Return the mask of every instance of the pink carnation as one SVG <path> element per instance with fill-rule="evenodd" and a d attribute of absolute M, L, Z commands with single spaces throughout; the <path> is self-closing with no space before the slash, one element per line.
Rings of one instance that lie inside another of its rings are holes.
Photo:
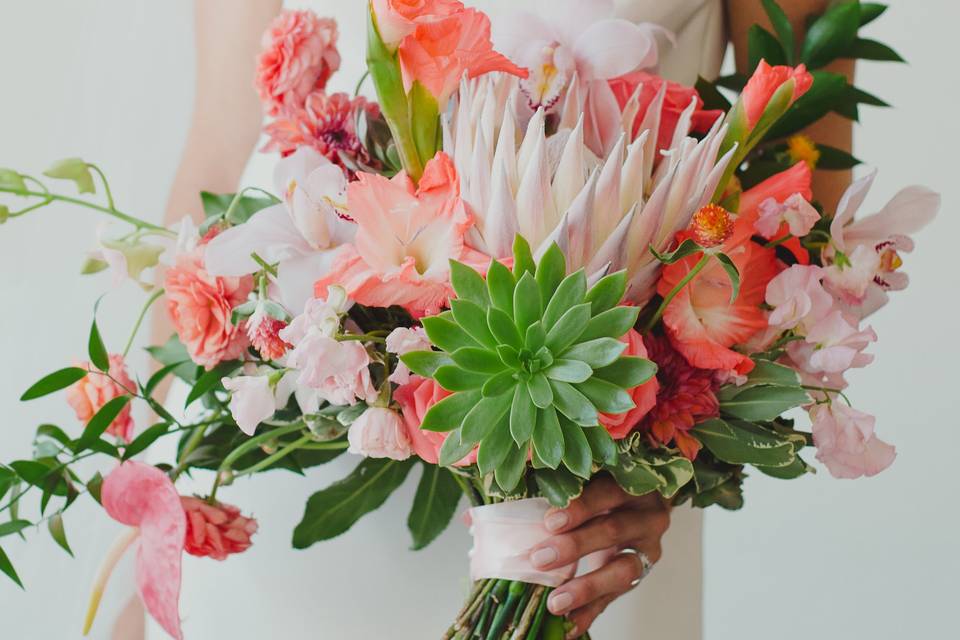
<path fill-rule="evenodd" d="M 190 253 L 181 255 L 174 266 L 166 272 L 165 285 L 168 313 L 181 342 L 185 345 L 192 360 L 210 370 L 221 361 L 241 358 L 248 344 L 248 338 L 242 330 L 231 322 L 232 309 L 246 300 L 253 287 L 253 277 L 215 277 L 206 272 L 203 265 L 203 245 Z"/>
<path fill-rule="evenodd" d="M 659 384 L 655 377 L 647 382 L 628 391 L 636 406 L 628 412 L 621 414 L 600 414 L 600 422 L 614 439 L 622 439 L 628 436 L 654 406 L 659 388 Z M 647 358 L 648 354 L 641 335 L 636 331 L 632 329 L 620 340 L 629 346 L 622 355 Z"/>
<path fill-rule="evenodd" d="M 424 417 L 429 409 L 435 404 L 451 394 L 433 380 L 413 375 L 408 383 L 397 388 L 393 397 L 400 405 L 406 429 L 414 454 L 430 464 L 438 464 L 439 453 L 449 434 L 419 429 Z M 457 463 L 457 466 L 473 464 L 476 460 L 477 451 L 475 450 Z"/>
<path fill-rule="evenodd" d="M 186 517 L 186 533 L 184 550 L 191 555 L 202 557 L 210 557 L 217 560 L 224 560 L 228 555 L 245 551 L 252 545 L 251 536 L 257 532 L 258 525 L 255 519 L 244 517 L 238 508 L 224 503 L 211 504 L 195 497 L 181 497 L 181 501 Z"/>
<path fill-rule="evenodd" d="M 110 400 L 133 392 L 135 386 L 128 373 L 122 356 L 114 354 L 109 356 L 108 376 L 96 370 L 91 363 L 83 363 L 78 366 L 92 372 L 69 387 L 66 397 L 67 401 L 74 411 L 78 420 L 85 424 Z M 133 433 L 134 424 L 131 414 L 131 408 L 129 402 L 107 428 L 105 432 L 129 442 Z"/>
<path fill-rule="evenodd" d="M 308 95 L 315 90 L 323 90 L 330 76 L 339 68 L 341 59 L 336 47 L 338 32 L 335 20 L 327 18 L 320 18 L 310 11 L 283 11 L 271 24 L 262 37 L 262 51 L 259 57 L 256 84 L 260 97 L 269 113 L 275 115 L 285 108 L 297 108 L 302 107 Z"/>

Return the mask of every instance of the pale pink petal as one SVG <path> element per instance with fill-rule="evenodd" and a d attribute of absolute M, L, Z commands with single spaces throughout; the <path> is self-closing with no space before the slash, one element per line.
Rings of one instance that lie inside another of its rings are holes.
<path fill-rule="evenodd" d="M 912 186 L 902 190 L 880 211 L 855 222 L 844 229 L 844 239 L 847 244 L 869 243 L 873 244 L 894 236 L 909 236 L 919 231 L 934 219 L 940 207 L 941 199 L 940 195 L 924 187 Z"/>
<path fill-rule="evenodd" d="M 312 248 L 294 224 L 285 204 L 279 204 L 256 213 L 245 223 L 226 230 L 220 233 L 207 244 L 204 256 L 204 265 L 207 272 L 215 276 L 240 276 L 256 272 L 262 268 L 251 257 L 251 253 L 256 253 L 270 264 L 312 252 Z"/>
<path fill-rule="evenodd" d="M 657 60 L 657 44 L 652 31 L 649 27 L 621 19 L 609 19 L 593 23 L 580 33 L 573 46 L 578 65 L 578 70 L 583 77 L 594 79 L 611 79 L 639 69 L 654 66 Z"/>

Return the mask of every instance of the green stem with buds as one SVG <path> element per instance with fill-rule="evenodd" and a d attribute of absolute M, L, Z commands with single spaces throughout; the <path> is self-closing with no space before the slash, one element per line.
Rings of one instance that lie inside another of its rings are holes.
<path fill-rule="evenodd" d="M 112 208 L 106 207 L 77 198 L 46 192 L 30 191 L 4 187 L 0 187 L 0 193 L 9 193 L 20 196 L 41 198 L 45 200 L 45 204 L 55 201 L 63 202 L 85 207 L 104 213 L 134 226 L 139 229 L 147 229 L 169 237 L 176 237 L 175 233 L 162 227 L 139 219 Z M 9 217 L 18 217 L 38 207 L 34 206 L 19 212 L 11 212 Z"/>

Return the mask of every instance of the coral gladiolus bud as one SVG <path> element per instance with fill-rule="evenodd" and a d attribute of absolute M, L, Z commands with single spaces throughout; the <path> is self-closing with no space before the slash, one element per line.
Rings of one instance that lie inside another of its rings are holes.
<path fill-rule="evenodd" d="M 711 204 L 700 209 L 694 214 L 691 227 L 696 241 L 701 245 L 708 248 L 721 245 L 730 238 L 733 232 L 734 223 L 728 211 L 719 205 Z"/>

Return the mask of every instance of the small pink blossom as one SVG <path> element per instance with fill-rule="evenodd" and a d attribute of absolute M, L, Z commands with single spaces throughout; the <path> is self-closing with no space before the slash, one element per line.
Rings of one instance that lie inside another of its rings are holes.
<path fill-rule="evenodd" d="M 252 436 L 260 423 L 272 417 L 276 409 L 276 401 L 268 376 L 248 376 L 226 377 L 221 380 L 225 389 L 231 393 L 229 409 L 240 430 L 248 436 Z"/>
<path fill-rule="evenodd" d="M 285 10 L 277 16 L 264 34 L 262 40 L 262 51 L 259 56 L 256 83 L 257 89 L 267 111 L 273 116 L 285 108 L 301 107 L 309 94 L 315 90 L 323 90 L 330 76 L 340 67 L 341 59 L 336 47 L 338 33 L 336 21 L 328 18 L 320 18 L 310 11 L 297 11 Z"/>
<path fill-rule="evenodd" d="M 73 409 L 78 420 L 85 424 L 109 401 L 124 395 L 129 395 L 135 392 L 136 386 L 128 374 L 123 356 L 112 353 L 109 357 L 109 368 L 107 373 L 100 372 L 88 361 L 77 366 L 91 372 L 69 387 L 66 393 L 67 402 Z M 131 407 L 128 402 L 107 428 L 106 432 L 129 443 L 133 435 L 134 423 L 131 414 Z"/>
<path fill-rule="evenodd" d="M 350 427 L 348 434 L 349 452 L 373 458 L 388 458 L 396 460 L 404 460 L 412 456 L 413 450 L 400 415 L 390 409 L 379 407 L 369 407 Z"/>
<path fill-rule="evenodd" d="M 832 475 L 839 478 L 855 478 L 875 475 L 891 465 L 896 455 L 894 447 L 878 439 L 874 432 L 875 418 L 838 402 L 814 406 L 809 412 L 813 423 L 813 435 L 814 443 L 818 450 L 817 459 L 824 463 Z"/>
<path fill-rule="evenodd" d="M 223 560 L 229 555 L 245 551 L 252 545 L 251 536 L 257 532 L 258 525 L 255 519 L 243 516 L 237 507 L 223 503 L 211 504 L 195 497 L 181 497 L 181 501 L 186 517 L 185 552 L 195 556 Z"/>
<path fill-rule="evenodd" d="M 841 373 L 851 368 L 861 368 L 872 362 L 873 356 L 862 351 L 878 338 L 872 328 L 859 331 L 855 319 L 846 315 L 840 310 L 834 310 L 811 327 L 804 342 L 797 341 L 787 344 L 787 350 L 791 358 L 805 370 L 812 373 Z"/>
<path fill-rule="evenodd" d="M 851 253 L 841 258 L 834 254 L 833 262 L 827 266 L 824 273 L 826 281 L 832 292 L 849 305 L 858 305 L 863 302 L 881 264 L 881 255 L 864 244 L 855 247 Z"/>
<path fill-rule="evenodd" d="M 362 344 L 356 341 L 340 341 L 317 332 L 306 335 L 303 339 L 294 341 L 294 349 L 289 352 L 288 365 L 300 371 L 299 384 L 316 390 L 320 397 L 335 405 L 353 405 L 360 399 L 369 402 L 376 400 L 377 391 L 374 387 L 370 375 L 369 367 L 371 361 L 368 353 Z"/>
<path fill-rule="evenodd" d="M 386 350 L 398 356 L 414 351 L 429 350 L 433 347 L 422 327 L 407 328 L 403 327 L 397 327 L 386 338 Z M 388 381 L 401 385 L 409 382 L 411 375 L 409 368 L 400 360 Z"/>
<path fill-rule="evenodd" d="M 827 315 L 834 308 L 834 299 L 822 286 L 823 269 L 817 266 L 803 265 L 793 265 L 773 278 L 767 286 L 765 300 L 774 309 L 769 317 L 769 324 L 780 329 L 793 329 L 799 326 L 805 331 Z"/>
<path fill-rule="evenodd" d="M 755 230 L 762 236 L 769 240 L 785 235 L 781 228 L 785 224 L 790 234 L 796 237 L 802 237 L 809 233 L 821 216 L 817 210 L 799 193 L 795 193 L 781 203 L 777 202 L 775 198 L 769 198 L 760 204 L 760 215 L 754 225 Z"/>

